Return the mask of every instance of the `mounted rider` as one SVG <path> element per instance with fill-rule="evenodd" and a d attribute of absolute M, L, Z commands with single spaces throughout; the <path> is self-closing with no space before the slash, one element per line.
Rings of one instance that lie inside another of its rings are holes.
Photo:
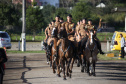
<path fill-rule="evenodd" d="M 49 41 L 48 42 L 48 46 L 49 52 L 48 52 L 51 56 L 51 46 L 50 46 L 52 41 L 55 39 L 52 37 L 57 37 L 58 39 L 57 35 L 58 37 L 58 33 L 60 29 L 60 25 L 61 27 L 59 20 L 60 16 L 57 15 L 55 18 L 56 21 L 52 23 L 52 29 L 55 28 L 56 28 L 57 33 L 56 31 L 57 36 L 55 36 L 51 35 L 51 37 Z M 51 32 L 52 32 L 52 31 L 51 30 Z"/>
<path fill-rule="evenodd" d="M 72 21 L 72 15 L 70 13 L 67 17 L 67 21 L 63 23 L 61 27 L 65 28 L 65 29 L 67 33 L 68 38 L 71 42 L 72 47 L 73 46 L 75 54 L 76 56 L 76 51 L 77 47 L 76 49 L 77 45 L 75 43 L 75 37 L 74 39 L 75 29 L 75 25 Z M 58 48 L 60 47 L 58 47 L 61 42 L 60 38 L 57 43 L 57 57 L 58 55 Z"/>
<path fill-rule="evenodd" d="M 47 48 L 48 52 L 47 50 L 48 55 L 51 55 L 50 49 L 51 51 L 50 47 L 51 49 L 50 43 L 51 37 L 52 39 L 51 35 L 52 29 L 53 29 L 55 24 L 55 20 L 53 20 L 52 22 L 51 20 L 51 25 L 48 29 L 48 35 L 49 37 L 47 43 Z"/>
<path fill-rule="evenodd" d="M 48 44 L 47 43 L 47 41 L 49 37 L 48 32 L 49 34 L 49 28 L 51 27 L 51 23 L 48 23 L 50 24 L 46 27 L 45 32 L 46 38 L 44 39 L 44 43 Z"/>
<path fill-rule="evenodd" d="M 100 54 L 104 54 L 104 53 L 101 49 L 101 44 L 99 40 L 96 36 L 96 32 L 97 30 L 95 26 L 93 25 L 92 24 L 92 20 L 90 19 L 89 18 L 88 23 L 85 27 L 86 32 L 87 36 L 83 39 L 81 44 L 82 48 L 82 50 L 85 48 L 88 37 L 89 33 L 89 31 L 93 29 L 94 31 L 94 40 L 96 43 L 99 50 Z"/>
<path fill-rule="evenodd" d="M 80 36 L 80 40 L 79 41 L 85 37 L 86 37 L 85 27 L 86 25 L 86 19 L 84 18 L 83 17 L 82 21 L 77 29 L 77 34 L 79 38 Z"/>

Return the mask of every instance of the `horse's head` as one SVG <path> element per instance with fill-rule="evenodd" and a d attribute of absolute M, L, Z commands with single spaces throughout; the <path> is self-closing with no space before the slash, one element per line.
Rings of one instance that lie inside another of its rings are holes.
<path fill-rule="evenodd" d="M 93 37 L 94 31 L 92 30 L 90 30 L 89 33 L 90 45 L 93 44 Z"/>
<path fill-rule="evenodd" d="M 60 30 L 59 34 L 60 38 L 66 38 L 67 37 L 67 33 L 65 28 L 63 27 L 61 27 Z"/>
<path fill-rule="evenodd" d="M 57 29 L 55 27 L 53 28 L 51 33 L 52 37 L 57 37 Z"/>

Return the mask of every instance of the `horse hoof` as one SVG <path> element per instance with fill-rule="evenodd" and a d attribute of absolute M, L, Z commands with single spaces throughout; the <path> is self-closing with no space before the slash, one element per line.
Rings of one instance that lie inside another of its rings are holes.
<path fill-rule="evenodd" d="M 62 77 L 58 74 L 57 75 L 58 77 Z"/>
<path fill-rule="evenodd" d="M 54 75 L 56 72 L 57 71 L 53 71 Z"/>
<path fill-rule="evenodd" d="M 49 62 L 46 63 L 49 65 Z"/>
<path fill-rule="evenodd" d="M 72 73 L 72 70 L 69 69 L 69 72 Z"/>
<path fill-rule="evenodd" d="M 63 80 L 68 80 L 65 78 L 63 78 Z"/>
<path fill-rule="evenodd" d="M 93 75 L 94 76 L 96 77 L 96 74 L 94 72 Z"/>
<path fill-rule="evenodd" d="M 67 77 L 69 77 L 69 73 L 67 73 Z"/>
<path fill-rule="evenodd" d="M 89 77 L 90 76 L 93 74 L 89 73 Z"/>
<path fill-rule="evenodd" d="M 81 70 L 81 72 L 84 72 L 84 70 Z"/>
<path fill-rule="evenodd" d="M 71 79 L 71 74 L 69 76 Z"/>
<path fill-rule="evenodd" d="M 80 64 L 77 64 L 77 67 L 80 67 Z"/>

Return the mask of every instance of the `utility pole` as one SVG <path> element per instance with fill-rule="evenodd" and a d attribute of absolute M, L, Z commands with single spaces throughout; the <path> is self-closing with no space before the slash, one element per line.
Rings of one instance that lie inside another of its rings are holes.
<path fill-rule="evenodd" d="M 26 39 L 25 35 L 26 25 L 26 18 L 25 20 L 26 16 L 26 0 L 22 0 L 22 35 L 21 33 L 22 41 L 22 51 L 26 51 L 26 40 L 25 37 Z"/>
<path fill-rule="evenodd" d="M 126 13 L 125 15 L 125 32 L 126 30 Z"/>

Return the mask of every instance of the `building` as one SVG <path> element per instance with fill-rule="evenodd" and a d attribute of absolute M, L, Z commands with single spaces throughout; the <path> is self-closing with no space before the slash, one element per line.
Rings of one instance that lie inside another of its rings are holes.
<path fill-rule="evenodd" d="M 55 7 L 59 7 L 59 0 L 38 0 L 42 2 L 42 6 L 49 4 L 55 6 Z"/>
<path fill-rule="evenodd" d="M 107 6 L 103 3 L 101 3 L 96 6 L 98 8 L 103 8 Z"/>
<path fill-rule="evenodd" d="M 22 4 L 22 0 L 12 0 L 12 3 L 15 4 Z M 26 4 L 27 3 L 31 4 L 31 0 L 26 0 Z"/>
<path fill-rule="evenodd" d="M 59 7 L 59 0 L 34 0 L 37 2 L 37 6 L 41 6 L 48 5 L 48 4 L 52 5 L 56 7 Z M 15 4 L 22 4 L 22 0 L 12 0 L 12 3 Z M 32 5 L 31 2 L 32 4 L 33 0 L 26 0 L 26 3 L 28 3 Z"/>

